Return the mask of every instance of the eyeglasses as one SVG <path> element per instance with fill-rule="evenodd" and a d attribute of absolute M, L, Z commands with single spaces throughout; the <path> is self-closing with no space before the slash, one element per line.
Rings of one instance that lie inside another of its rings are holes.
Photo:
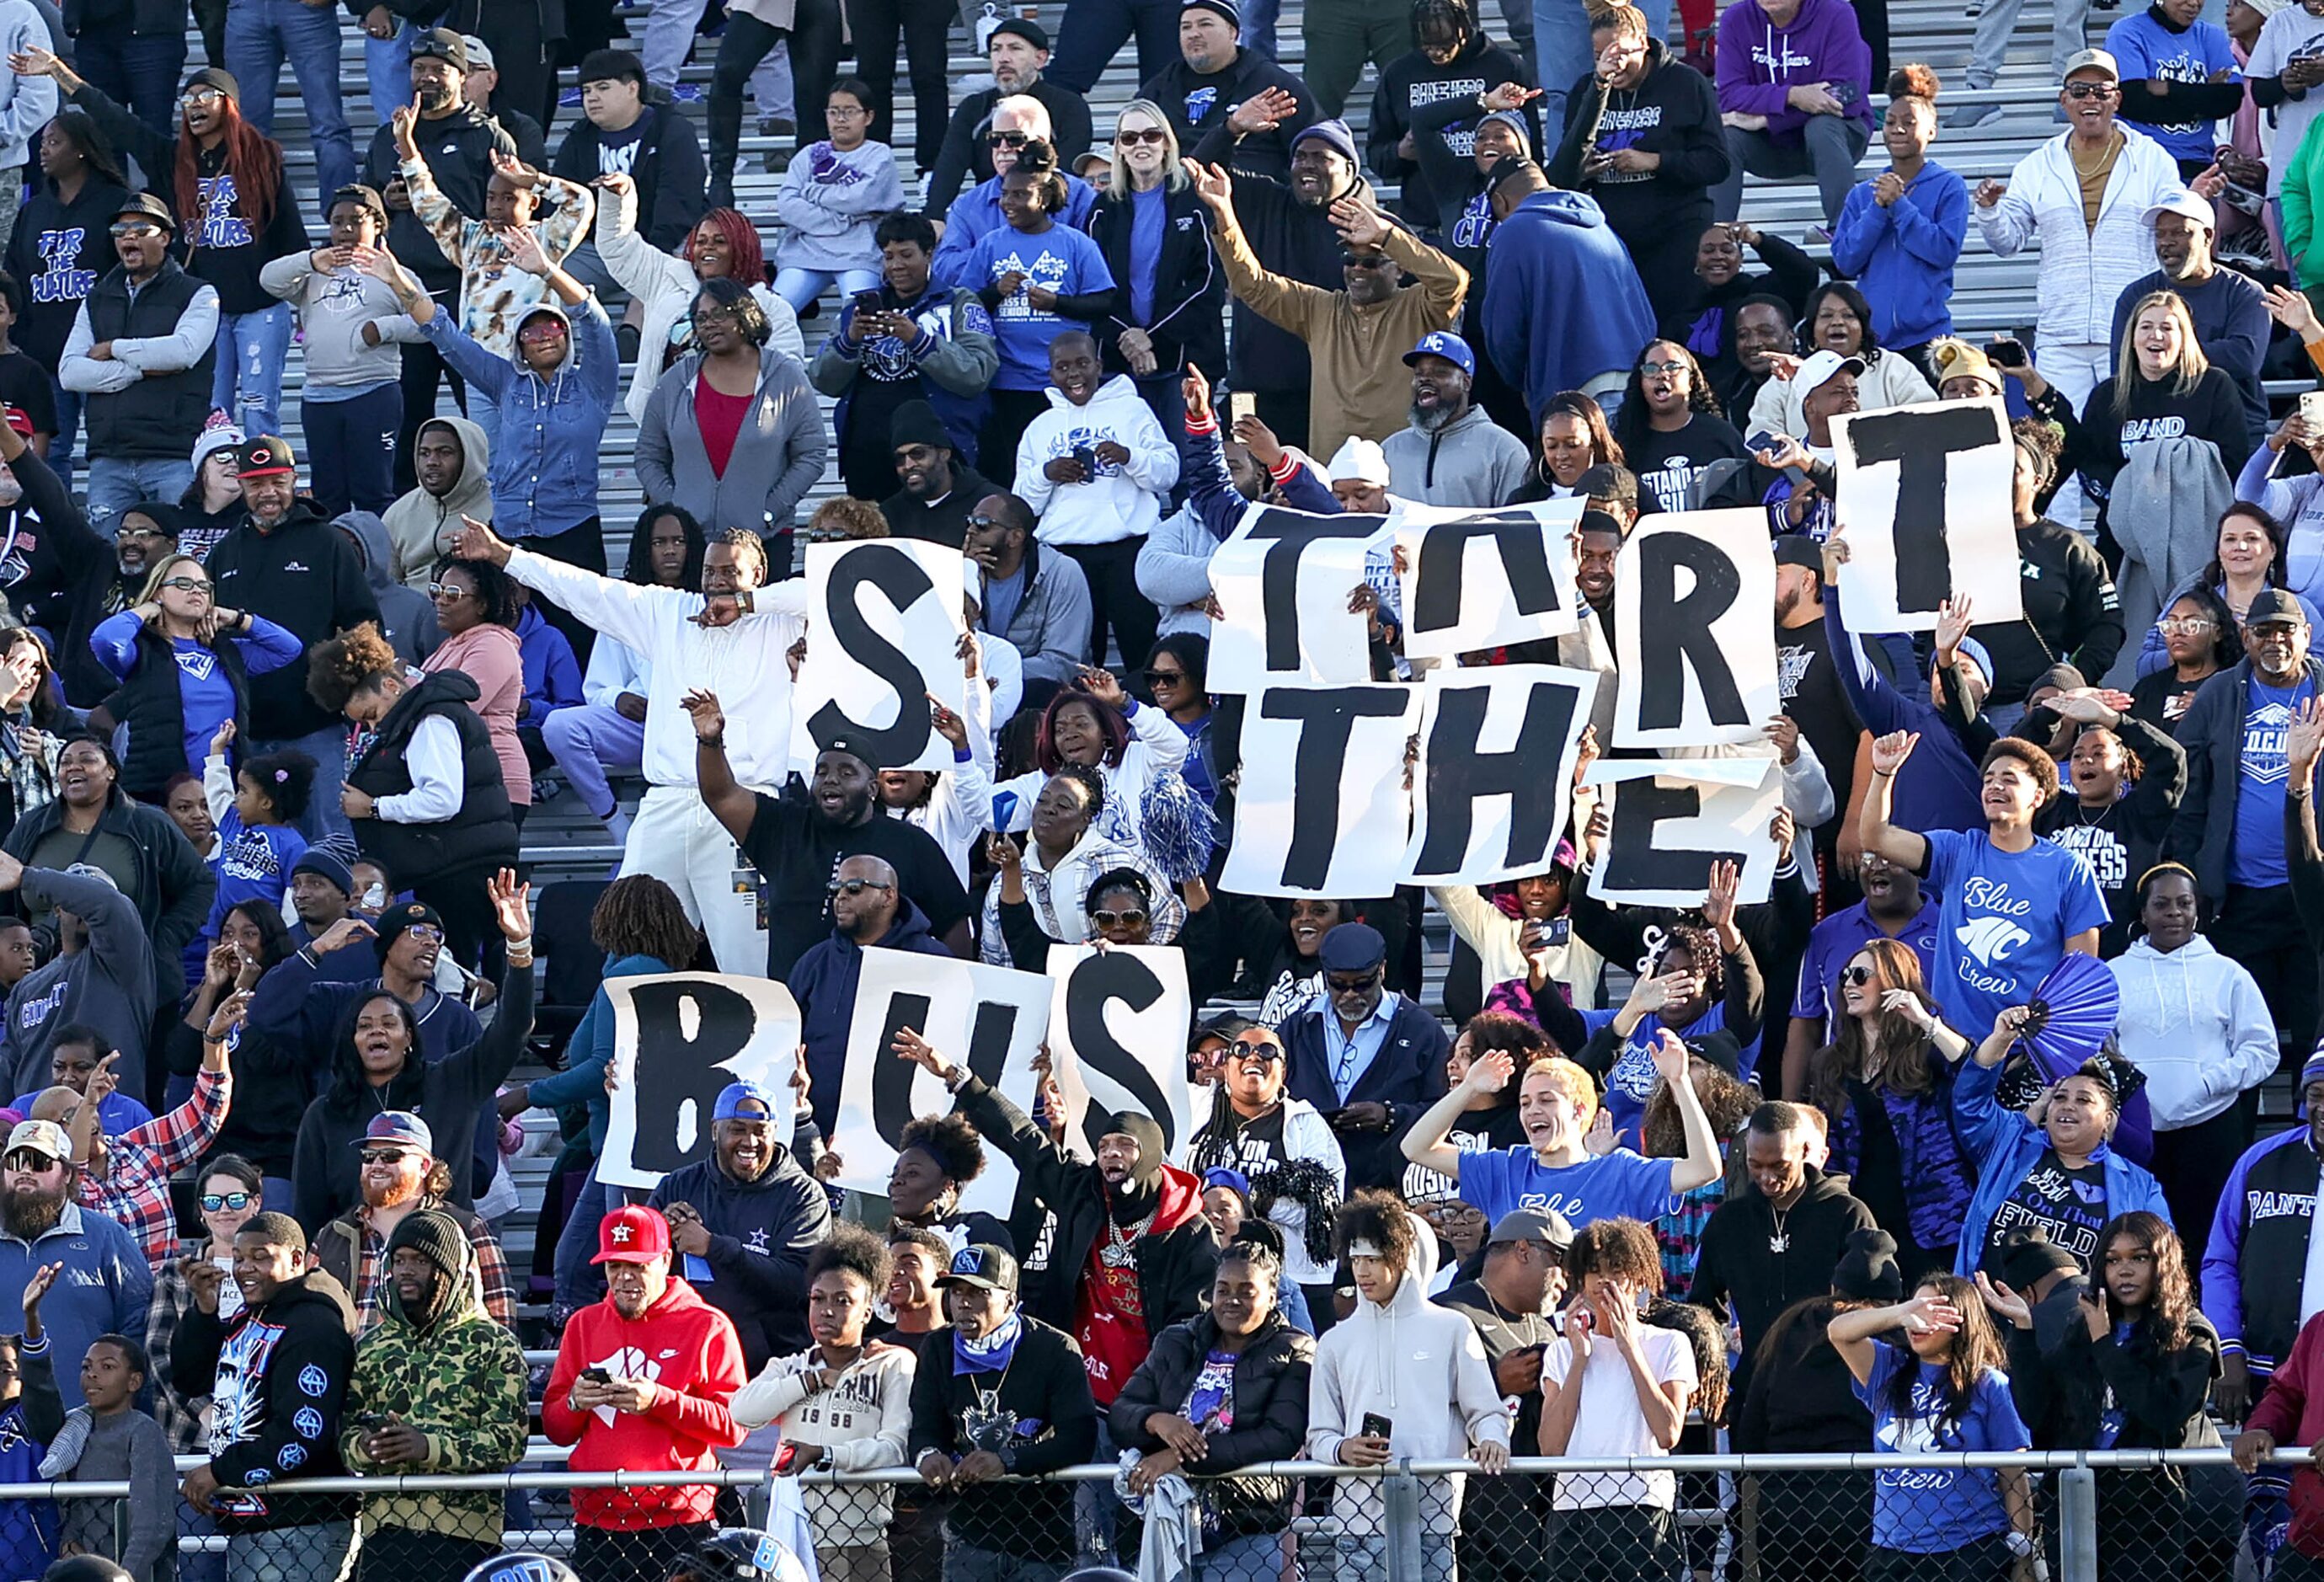
<path fill-rule="evenodd" d="M 964 519 L 964 525 L 970 532 L 983 532 L 1004 529 L 1008 524 L 1000 520 L 988 515 L 972 514 Z"/>
<path fill-rule="evenodd" d="M 110 235 L 115 239 L 152 237 L 162 234 L 160 227 L 150 222 L 128 222 L 115 224 L 110 227 Z"/>
<path fill-rule="evenodd" d="M 1394 262 L 1384 254 L 1363 255 L 1350 252 L 1342 254 L 1342 264 L 1351 267 L 1379 269 Z"/>
<path fill-rule="evenodd" d="M 143 540 L 170 538 L 173 536 L 152 525 L 123 526 L 116 534 L 117 539 L 128 539 Z"/>
<path fill-rule="evenodd" d="M 472 590 L 440 582 L 432 582 L 427 586 L 427 592 L 431 598 L 456 599 L 467 596 Z"/>
<path fill-rule="evenodd" d="M 1691 372 L 1690 366 L 1686 362 L 1673 360 L 1674 361 L 1643 363 L 1639 366 L 1640 375 L 1677 375 Z"/>
<path fill-rule="evenodd" d="M 869 117 L 869 110 L 860 106 L 847 107 L 834 105 L 826 107 L 826 119 L 853 120 Z"/>
<path fill-rule="evenodd" d="M 180 102 L 183 107 L 197 108 L 217 102 L 224 97 L 220 89 L 208 86 L 199 86 L 188 88 L 181 96 Z"/>
<path fill-rule="evenodd" d="M 226 1194 L 203 1194 L 198 1200 L 203 1212 L 214 1213 L 224 1211 L 240 1212 L 256 1200 L 258 1195 L 244 1190 Z"/>
<path fill-rule="evenodd" d="M 2166 634 L 2195 634 L 2214 630 L 2217 623 L 2206 617 L 2167 617 L 2158 622 L 2158 628 Z"/>
<path fill-rule="evenodd" d="M 737 322 L 740 316 L 739 310 L 733 306 L 696 310 L 690 316 L 692 323 L 698 328 L 715 324 Z"/>
<path fill-rule="evenodd" d="M 858 896 L 867 889 L 891 892 L 895 887 L 890 884 L 858 877 L 835 881 L 827 886 L 827 894 L 835 897 L 844 893 L 851 898 Z"/>
<path fill-rule="evenodd" d="M 161 588 L 184 592 L 198 591 L 207 593 L 212 591 L 212 585 L 208 580 L 185 577 L 172 577 L 159 584 Z"/>
<path fill-rule="evenodd" d="M 1145 678 L 1149 687 L 1181 684 L 1186 680 L 1186 673 L 1182 671 L 1167 671 L 1150 669 L 1145 672 Z"/>
<path fill-rule="evenodd" d="M 1852 965 L 1844 969 L 1840 976 L 1842 982 L 1851 986 L 1861 986 L 1871 980 L 1874 975 L 1872 969 L 1865 966 Z"/>
<path fill-rule="evenodd" d="M 359 1154 L 360 1162 L 365 1166 L 376 1164 L 398 1164 L 410 1156 L 407 1151 L 400 1148 L 363 1149 Z"/>
<path fill-rule="evenodd" d="M 407 935 L 425 942 L 441 943 L 446 936 L 440 928 L 431 925 L 420 924 L 410 927 L 402 931 Z"/>
<path fill-rule="evenodd" d="M 1120 146 L 1161 145 L 1166 144 L 1167 133 L 1162 128 L 1148 128 L 1142 130 L 1124 129 L 1117 133 L 1115 142 Z"/>
<path fill-rule="evenodd" d="M 1007 132 L 997 131 L 989 134 L 986 139 L 989 146 L 995 147 L 1022 148 L 1029 140 L 1028 134 L 1022 132 L 1010 131 Z"/>
<path fill-rule="evenodd" d="M 2067 98 L 2077 101 L 2110 98 L 2118 93 L 2117 86 L 2110 83 L 2094 83 L 2083 82 L 2065 84 L 2062 92 Z"/>
<path fill-rule="evenodd" d="M 1117 911 L 1107 909 L 1097 909 L 1091 912 L 1092 921 L 1101 928 L 1124 927 L 1132 928 L 1146 924 L 1148 915 L 1143 909 L 1132 908 Z"/>

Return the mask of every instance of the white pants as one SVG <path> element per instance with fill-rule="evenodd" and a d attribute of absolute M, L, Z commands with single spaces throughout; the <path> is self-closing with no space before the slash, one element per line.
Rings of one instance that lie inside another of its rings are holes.
<path fill-rule="evenodd" d="M 621 876 L 645 874 L 662 879 L 676 893 L 689 919 L 703 928 L 722 972 L 745 976 L 765 976 L 768 943 L 761 909 L 761 878 L 692 786 L 655 786 L 641 799 L 624 852 Z"/>
<path fill-rule="evenodd" d="M 2063 394 L 2079 415 L 2097 384 L 2113 373 L 2114 348 L 2099 344 L 2055 342 L 2039 338 L 2032 355 L 2043 375 Z M 2050 519 L 2079 531 L 2083 531 L 2086 499 L 2078 478 L 2070 476 L 2053 499 L 2048 513 Z"/>

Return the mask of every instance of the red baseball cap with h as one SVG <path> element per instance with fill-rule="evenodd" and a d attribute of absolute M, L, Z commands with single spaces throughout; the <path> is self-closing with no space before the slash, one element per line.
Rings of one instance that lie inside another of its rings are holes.
<path fill-rule="evenodd" d="M 672 1249 L 669 1223 L 659 1211 L 646 1206 L 628 1206 L 603 1218 L 600 1228 L 600 1250 L 591 1263 L 600 1264 L 614 1262 L 645 1263 L 670 1254 Z"/>

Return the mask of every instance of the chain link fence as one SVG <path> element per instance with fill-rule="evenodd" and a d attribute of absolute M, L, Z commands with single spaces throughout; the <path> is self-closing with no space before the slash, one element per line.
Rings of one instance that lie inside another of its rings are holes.
<path fill-rule="evenodd" d="M 1111 1565 L 1172 1582 L 2252 1582 L 2268 1570 L 2247 1540 L 2246 1481 L 2218 1451 L 2003 1455 L 1687 1457 L 1631 1461 L 1520 1459 L 1499 1476 L 1460 1463 L 1410 1463 L 1365 1469 L 1273 1463 L 1225 1476 L 1169 1477 L 1139 1497 L 1108 1466 L 938 1492 L 910 1470 L 782 1478 L 740 1469 L 708 1475 L 576 1474 L 529 1466 L 496 1476 L 320 1479 L 220 1494 L 216 1515 L 135 1495 L 127 1484 L 66 1483 L 0 1485 L 0 1577 L 33 1578 L 56 1554 L 99 1553 L 156 1582 L 450 1582 L 505 1548 L 565 1558 L 586 1582 L 660 1582 L 689 1544 L 723 1526 L 745 1525 L 809 1538 L 819 1582 L 1055 1582 L 1084 1565 Z"/>

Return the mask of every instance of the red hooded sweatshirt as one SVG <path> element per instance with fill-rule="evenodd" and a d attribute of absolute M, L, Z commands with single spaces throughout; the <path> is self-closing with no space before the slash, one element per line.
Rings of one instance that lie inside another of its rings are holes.
<path fill-rule="evenodd" d="M 1126 1231 L 1113 1225 L 1110 1213 L 1088 1254 L 1080 1292 L 1075 1338 L 1083 1349 L 1093 1398 L 1101 1409 L 1109 1408 L 1150 1350 L 1152 1334 L 1161 1326 L 1148 1323 L 1135 1261 L 1108 1263 L 1108 1245 Z M 1158 1173 L 1157 1209 L 1139 1235 L 1158 1237 L 1192 1221 L 1202 1215 L 1201 1181 L 1185 1170 L 1165 1163 Z M 1134 1237 L 1123 1244 L 1134 1246 Z"/>
<path fill-rule="evenodd" d="M 727 1316 L 705 1302 L 685 1280 L 672 1276 L 663 1295 L 634 1323 L 622 1317 L 609 1298 L 575 1313 L 566 1328 L 542 1405 L 543 1429 L 553 1443 L 575 1447 L 567 1466 L 574 1472 L 623 1470 L 639 1473 L 715 1470 L 717 1448 L 736 1447 L 745 1436 L 732 1419 L 728 1402 L 747 1380 L 741 1343 Z M 573 1490 L 576 1519 L 584 1525 L 622 1531 L 712 1521 L 715 1489 L 707 1485 Z M 595 1366 L 619 1379 L 647 1377 L 659 1386 L 655 1404 L 644 1413 L 620 1412 L 605 1407 L 577 1414 L 568 1404 L 572 1386 L 584 1369 Z"/>

